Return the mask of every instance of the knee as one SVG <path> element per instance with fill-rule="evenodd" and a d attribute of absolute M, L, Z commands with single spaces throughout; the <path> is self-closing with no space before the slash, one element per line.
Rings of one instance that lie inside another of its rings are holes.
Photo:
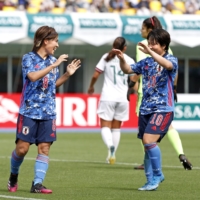
<path fill-rule="evenodd" d="M 24 157 L 27 153 L 29 149 L 29 147 L 25 146 L 19 146 L 17 147 L 16 148 L 16 154 L 21 157 Z"/>
<path fill-rule="evenodd" d="M 38 147 L 38 153 L 44 155 L 48 156 L 49 155 L 50 145 L 49 143 L 45 143 L 43 144 L 39 144 Z"/>

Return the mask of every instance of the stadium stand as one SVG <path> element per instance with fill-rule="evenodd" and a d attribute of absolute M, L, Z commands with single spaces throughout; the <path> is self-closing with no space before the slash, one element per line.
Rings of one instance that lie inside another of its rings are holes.
<path fill-rule="evenodd" d="M 119 13 L 125 15 L 134 15 L 169 14 L 199 14 L 200 10 L 200 0 L 0 0 L 0 10 L 5 11 L 27 10 L 28 13 L 48 12 L 56 14 L 68 13 L 73 12 L 78 12 L 82 13 L 91 12 L 89 13 L 108 12 Z"/>

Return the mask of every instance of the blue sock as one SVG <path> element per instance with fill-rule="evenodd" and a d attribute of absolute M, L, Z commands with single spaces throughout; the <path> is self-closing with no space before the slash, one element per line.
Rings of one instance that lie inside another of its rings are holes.
<path fill-rule="evenodd" d="M 24 159 L 24 157 L 21 157 L 17 155 L 15 149 L 12 153 L 11 158 L 11 173 L 14 174 L 18 174 L 19 172 L 20 165 L 21 165 Z"/>
<path fill-rule="evenodd" d="M 49 158 L 49 157 L 44 155 L 38 154 L 37 158 L 36 159 L 35 166 L 35 170 L 34 185 L 38 183 L 42 183 L 44 179 L 48 168 Z"/>
<path fill-rule="evenodd" d="M 144 161 L 145 176 L 146 175 L 147 182 L 151 182 L 153 178 L 153 173 L 152 169 L 151 160 L 150 160 L 147 152 L 145 150 Z"/>
<path fill-rule="evenodd" d="M 160 149 L 157 144 L 158 143 L 151 143 L 149 144 L 145 144 L 145 149 L 148 154 L 149 158 L 151 162 L 153 172 L 153 176 L 161 176 L 162 173 L 161 168 L 161 154 Z"/>

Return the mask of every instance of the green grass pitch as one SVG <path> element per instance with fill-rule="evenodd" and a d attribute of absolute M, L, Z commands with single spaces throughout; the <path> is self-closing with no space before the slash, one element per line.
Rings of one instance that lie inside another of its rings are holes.
<path fill-rule="evenodd" d="M 53 194 L 46 195 L 44 194 L 32 194 L 29 192 L 33 178 L 34 164 L 37 153 L 36 145 L 32 145 L 20 169 L 18 192 L 14 193 L 9 193 L 6 187 L 10 171 L 10 155 L 15 146 L 14 142 L 15 138 L 15 134 L 8 134 L 0 133 L 0 199 L 36 199 L 57 200 L 179 200 L 183 199 L 188 200 L 196 200 L 200 199 L 200 147 L 199 143 L 200 139 L 200 134 L 188 133 L 180 134 L 185 153 L 193 165 L 193 170 L 189 171 L 184 170 L 175 151 L 166 136 L 159 145 L 162 152 L 163 171 L 165 176 L 165 180 L 156 191 L 139 191 L 136 189 L 145 183 L 144 171 L 133 169 L 134 165 L 141 164 L 143 159 L 143 154 L 140 141 L 135 134 L 126 133 L 122 133 L 121 140 L 116 156 L 116 164 L 110 165 L 105 163 L 107 152 L 106 148 L 103 143 L 100 133 L 66 133 L 68 134 L 58 133 L 57 141 L 51 146 L 49 168 L 45 180 L 43 184 L 47 187 L 53 190 Z"/>

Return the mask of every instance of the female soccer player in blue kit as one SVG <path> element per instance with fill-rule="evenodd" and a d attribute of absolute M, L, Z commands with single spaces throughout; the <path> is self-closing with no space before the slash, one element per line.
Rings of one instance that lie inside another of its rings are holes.
<path fill-rule="evenodd" d="M 113 50 L 118 57 L 120 61 L 120 66 L 123 72 L 127 74 L 131 74 L 134 73 L 138 74 L 142 74 L 143 82 L 143 95 L 142 102 L 140 107 L 139 122 L 139 129 L 138 138 L 142 140 L 144 146 L 145 152 L 144 160 L 145 174 L 148 182 L 141 187 L 137 189 L 143 191 L 148 191 L 155 190 L 164 179 L 164 176 L 162 172 L 161 155 L 160 149 L 156 142 L 160 142 L 165 135 L 173 119 L 174 106 L 174 102 L 173 85 L 176 74 L 178 67 L 178 62 L 177 58 L 170 54 L 168 54 L 168 50 L 170 42 L 170 36 L 168 32 L 162 29 L 155 29 L 150 32 L 147 37 L 148 45 L 140 42 L 139 44 L 139 48 L 142 52 L 150 55 L 152 57 L 148 57 L 140 61 L 135 64 L 129 65 L 124 60 L 123 54 L 120 50 L 114 49 Z"/>
<path fill-rule="evenodd" d="M 169 140 L 176 152 L 180 161 L 185 169 L 188 170 L 192 170 L 192 165 L 185 155 L 184 152 L 180 136 L 176 129 L 175 130 L 171 124 L 167 133 L 167 136 Z M 143 21 L 141 31 L 141 36 L 145 39 L 141 42 L 147 44 L 147 39 L 146 39 L 149 32 L 155 29 L 159 29 L 163 28 L 159 20 L 156 16 L 152 16 L 154 17 L 147 18 Z M 132 80 L 132 85 L 140 79 L 140 81 L 138 91 L 138 96 L 136 112 L 137 112 L 137 116 L 139 116 L 139 110 L 141 103 L 143 94 L 142 89 L 142 77 L 141 75 L 137 75 L 134 73 L 129 76 L 130 80 L 131 82 Z M 137 62 L 149 56 L 151 55 L 146 54 L 139 50 L 139 48 L 137 44 L 136 53 L 136 60 Z M 176 88 L 177 84 L 178 74 L 178 70 L 177 73 L 176 77 L 174 81 L 174 89 Z M 139 166 L 135 166 L 134 169 L 144 169 L 144 165 L 143 164 Z M 169 54 L 173 54 L 170 48 L 169 47 L 168 52 Z M 177 103 L 177 96 L 175 93 L 174 97 L 174 99 Z"/>
<path fill-rule="evenodd" d="M 11 172 L 7 187 L 10 192 L 16 192 L 18 188 L 18 179 L 19 169 L 28 151 L 31 144 L 37 144 L 38 154 L 36 157 L 35 166 L 34 180 L 33 180 L 30 192 L 33 193 L 42 193 L 47 194 L 52 193 L 52 190 L 46 188 L 42 183 L 45 177 L 48 168 L 49 156 L 48 156 L 51 144 L 56 140 L 56 88 L 62 85 L 80 66 L 80 60 L 74 59 L 66 68 L 66 72 L 61 76 L 59 76 L 59 69 L 58 67 L 62 62 L 67 60 L 68 56 L 67 54 L 63 54 L 57 59 L 52 56 L 57 48 L 59 47 L 58 42 L 58 34 L 53 27 L 43 26 L 36 31 L 34 38 L 34 45 L 32 51 L 24 55 L 22 59 L 23 88 L 22 92 L 21 101 L 17 125 L 16 138 L 16 147 L 11 156 Z"/>

